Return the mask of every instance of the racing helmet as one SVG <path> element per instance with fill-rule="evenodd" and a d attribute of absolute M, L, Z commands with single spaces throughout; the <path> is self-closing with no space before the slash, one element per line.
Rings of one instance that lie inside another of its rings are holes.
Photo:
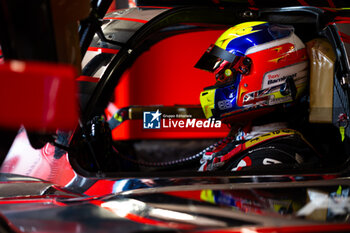
<path fill-rule="evenodd" d="M 204 88 L 200 95 L 200 101 L 206 118 L 214 117 L 226 122 L 245 112 L 251 113 L 251 111 L 262 112 L 271 109 L 279 104 L 283 104 L 291 102 L 299 98 L 305 90 L 308 83 L 308 59 L 306 49 L 304 44 L 294 32 L 294 28 L 291 26 L 271 24 L 267 22 L 255 21 L 242 23 L 228 29 L 218 38 L 215 44 L 211 45 L 199 60 L 195 66 L 197 68 L 209 71 L 215 74 L 216 81 L 215 85 Z"/>

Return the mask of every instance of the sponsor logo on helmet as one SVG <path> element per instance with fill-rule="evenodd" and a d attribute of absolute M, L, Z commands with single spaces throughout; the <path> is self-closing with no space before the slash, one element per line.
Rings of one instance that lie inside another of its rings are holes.
<path fill-rule="evenodd" d="M 283 82 L 288 78 L 295 78 L 297 75 L 297 73 L 296 73 L 289 75 L 281 77 L 280 79 L 278 74 L 274 75 L 268 75 L 268 79 L 269 79 L 267 83 L 268 85 L 275 84 L 279 84 Z M 270 76 L 275 76 L 274 78 L 270 78 Z"/>
<path fill-rule="evenodd" d="M 291 77 L 295 80 L 306 75 L 307 73 L 308 62 L 300 62 L 300 63 L 282 68 L 280 69 L 269 72 L 264 75 L 262 83 L 262 89 L 273 87 L 277 85 L 283 84 L 286 80 L 287 79 Z"/>

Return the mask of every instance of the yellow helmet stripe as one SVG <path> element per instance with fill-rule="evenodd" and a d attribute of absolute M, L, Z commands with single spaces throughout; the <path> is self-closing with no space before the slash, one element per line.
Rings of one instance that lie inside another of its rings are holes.
<path fill-rule="evenodd" d="M 256 32 L 260 30 L 253 30 L 253 27 L 259 25 L 267 23 L 268 22 L 262 21 L 254 21 L 252 22 L 245 22 L 230 28 L 223 33 L 218 39 L 215 43 L 215 45 L 223 49 L 226 49 L 227 46 L 231 40 L 241 36 L 247 35 Z"/>

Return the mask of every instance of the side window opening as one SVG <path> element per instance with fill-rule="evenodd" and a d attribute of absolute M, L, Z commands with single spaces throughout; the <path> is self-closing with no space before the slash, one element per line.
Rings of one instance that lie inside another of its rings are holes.
<path fill-rule="evenodd" d="M 197 27 L 184 27 L 179 30 L 175 28 L 162 30 L 152 38 L 150 38 L 147 47 L 137 58 L 133 64 L 123 75 L 105 112 L 105 121 L 109 123 L 112 136 L 111 141 L 117 154 L 112 156 L 115 160 L 122 159 L 117 169 L 106 164 L 106 170 L 117 172 L 118 171 L 194 171 L 193 166 L 199 166 L 199 161 L 212 145 L 222 144 L 235 129 L 226 126 L 217 131 L 184 130 L 178 127 L 179 122 L 185 120 L 176 116 L 194 117 L 205 120 L 199 101 L 199 95 L 204 87 L 213 85 L 213 75 L 193 68 L 196 62 L 209 45 L 219 37 L 226 29 L 213 30 L 213 28 L 201 30 Z M 338 125 L 333 109 L 330 111 L 332 116 L 326 121 L 315 119 L 310 120 L 308 116 L 310 96 L 319 97 L 320 93 L 316 91 L 304 99 L 303 109 L 298 108 L 297 111 L 282 112 L 271 114 L 255 122 L 261 123 L 269 117 L 278 119 L 279 114 L 290 114 L 288 122 L 301 132 L 312 150 L 326 154 L 317 165 L 320 167 L 329 165 L 334 168 L 343 163 L 347 158 L 341 132 Z M 321 38 L 334 47 L 333 43 L 327 37 L 326 33 L 316 31 L 311 23 L 306 26 L 298 23 L 294 25 L 295 31 L 305 44 L 309 44 L 316 38 Z M 288 145 L 287 141 L 266 145 L 267 150 L 261 150 L 261 163 L 279 163 L 278 159 L 274 159 L 271 148 L 282 143 Z M 157 123 L 148 128 L 154 116 L 161 125 L 165 119 L 167 130 L 159 130 Z M 323 75 L 333 73 L 331 65 L 337 67 L 337 57 L 334 62 L 324 69 Z M 240 164 L 224 168 L 231 171 L 240 170 Z M 96 71 L 96 67 L 92 69 L 87 64 L 86 69 L 89 76 Z M 299 152 L 287 146 L 285 151 L 293 151 L 292 156 L 296 156 Z M 327 108 L 334 108 L 334 102 L 328 100 L 329 104 Z M 268 151 L 272 152 L 268 162 L 265 157 Z M 197 55 L 196 59 L 192 59 L 195 50 Z M 254 146 L 249 153 L 255 153 Z M 208 96 L 209 92 L 203 93 Z M 301 145 L 305 142 L 300 140 Z M 148 114 L 150 118 L 144 117 Z"/>

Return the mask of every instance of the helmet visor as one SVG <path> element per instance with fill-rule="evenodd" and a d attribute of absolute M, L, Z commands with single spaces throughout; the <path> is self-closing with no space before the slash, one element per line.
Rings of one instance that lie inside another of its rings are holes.
<path fill-rule="evenodd" d="M 205 70 L 211 72 L 215 72 L 221 65 L 224 62 L 232 63 L 235 59 L 236 55 L 233 54 L 215 45 L 211 45 L 198 61 L 194 67 L 196 68 Z"/>

